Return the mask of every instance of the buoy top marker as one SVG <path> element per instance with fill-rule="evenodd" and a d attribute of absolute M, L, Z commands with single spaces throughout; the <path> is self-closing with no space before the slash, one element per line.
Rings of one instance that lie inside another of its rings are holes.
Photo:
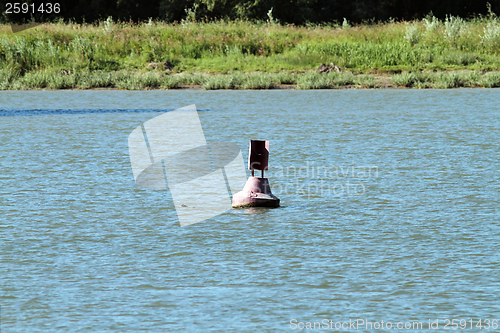
<path fill-rule="evenodd" d="M 248 163 L 248 169 L 252 171 L 252 176 L 254 176 L 254 170 L 261 170 L 261 178 L 264 178 L 264 170 L 268 170 L 269 146 L 269 141 L 259 140 L 250 140 L 249 156 Z"/>

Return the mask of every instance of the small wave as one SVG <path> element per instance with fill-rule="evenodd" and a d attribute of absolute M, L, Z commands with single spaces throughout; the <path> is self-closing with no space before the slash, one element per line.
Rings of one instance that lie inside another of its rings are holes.
<path fill-rule="evenodd" d="M 105 113 L 149 113 L 147 112 L 156 113 L 162 113 L 175 110 L 173 109 L 24 109 L 20 110 L 10 109 L 0 109 L 0 116 L 31 116 L 50 115 L 73 114 Z M 210 111 L 209 109 L 198 109 L 197 112 L 205 112 Z"/>

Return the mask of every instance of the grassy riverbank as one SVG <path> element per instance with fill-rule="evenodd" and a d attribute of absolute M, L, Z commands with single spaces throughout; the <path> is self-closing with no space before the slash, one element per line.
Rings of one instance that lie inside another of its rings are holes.
<path fill-rule="evenodd" d="M 245 73 L 223 74 L 190 74 L 170 75 L 156 72 L 146 73 L 133 73 L 125 71 L 107 72 L 80 72 L 73 74 L 50 73 L 41 71 L 27 73 L 23 76 L 17 76 L 7 71 L 1 71 L 0 76 L 0 90 L 53 89 L 77 89 L 112 88 L 130 90 L 153 89 L 170 89 L 197 88 L 209 90 L 224 89 L 281 89 L 285 88 L 308 89 L 372 88 L 395 88 L 399 87 L 418 88 L 428 88 L 491 87 L 500 87 L 500 72 L 438 72 L 424 73 L 416 72 L 381 76 L 370 74 L 353 74 L 337 73 L 319 74 L 315 72 L 309 72 L 300 74 L 290 73 Z"/>
<path fill-rule="evenodd" d="M 150 22 L 142 24 L 114 23 L 111 19 L 92 25 L 53 23 L 12 35 L 9 26 L 0 26 L 0 89 L 34 89 L 39 88 L 62 89 L 75 88 L 86 89 L 91 88 L 148 89 L 196 86 L 206 89 L 268 89 L 292 85 L 300 89 L 353 87 L 366 88 L 399 86 L 424 88 L 483 87 L 500 87 L 500 19 L 492 15 L 467 21 L 452 16 L 441 22 L 432 16 L 420 21 L 351 26 L 346 22 L 342 25 L 321 25 L 304 27 L 286 26 L 270 23 L 254 23 L 246 21 L 184 22 L 177 24 Z M 342 73 L 317 74 L 315 70 L 321 63 L 333 63 L 342 69 Z M 169 60 L 173 65 L 173 72 L 148 68 L 148 63 Z"/>

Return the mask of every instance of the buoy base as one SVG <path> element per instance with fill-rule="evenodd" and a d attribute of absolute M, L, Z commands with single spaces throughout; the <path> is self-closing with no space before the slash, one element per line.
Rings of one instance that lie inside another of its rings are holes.
<path fill-rule="evenodd" d="M 245 185 L 243 190 L 237 193 L 233 196 L 232 207 L 234 208 L 257 207 L 266 207 L 275 208 L 280 206 L 280 199 L 273 195 L 270 188 L 268 178 L 249 177 Z"/>

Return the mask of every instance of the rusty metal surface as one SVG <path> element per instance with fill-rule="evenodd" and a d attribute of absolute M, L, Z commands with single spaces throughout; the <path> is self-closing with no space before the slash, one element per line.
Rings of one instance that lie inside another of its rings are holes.
<path fill-rule="evenodd" d="M 250 144 L 248 165 L 248 169 L 253 171 L 254 170 L 268 170 L 269 145 L 269 141 L 259 140 L 250 140 Z"/>
<path fill-rule="evenodd" d="M 280 199 L 273 195 L 267 178 L 250 177 L 247 181 L 243 190 L 237 193 L 233 196 L 232 205 L 233 208 L 258 207 L 265 207 L 276 208 L 280 206 Z"/>

